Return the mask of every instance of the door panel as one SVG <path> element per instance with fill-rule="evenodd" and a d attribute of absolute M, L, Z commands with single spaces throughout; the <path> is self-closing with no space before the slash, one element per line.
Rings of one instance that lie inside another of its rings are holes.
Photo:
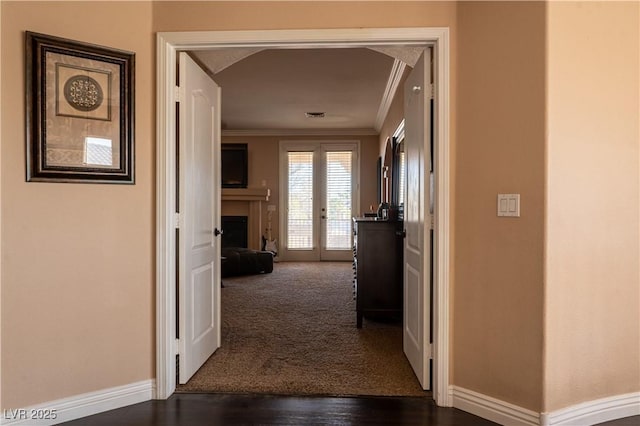
<path fill-rule="evenodd" d="M 430 275 L 429 214 L 429 190 L 424 178 L 429 176 L 430 153 L 429 128 L 429 86 L 430 80 L 429 49 L 420 58 L 407 79 L 404 89 L 405 136 L 405 153 L 407 181 L 404 223 L 406 232 L 404 255 L 405 260 L 404 283 L 404 298 L 403 345 L 404 351 L 423 389 L 429 389 L 430 385 L 429 351 L 425 350 L 429 343 L 430 315 L 430 300 L 429 279 Z"/>
<path fill-rule="evenodd" d="M 220 89 L 186 53 L 180 53 L 180 86 L 182 94 L 180 103 L 179 138 L 179 203 L 180 219 L 178 280 L 179 356 L 179 383 L 184 384 L 213 353 L 220 345 L 220 240 L 213 231 L 220 226 Z"/>
<path fill-rule="evenodd" d="M 406 321 L 405 325 L 406 335 L 410 340 L 409 344 L 416 347 L 421 343 L 420 314 L 420 304 L 418 298 L 408 298 L 406 301 Z M 407 289 L 406 294 L 419 294 L 421 282 L 420 281 L 420 273 L 408 264 L 405 267 L 405 280 Z"/>
<path fill-rule="evenodd" d="M 214 298 L 212 285 L 214 272 L 213 271 L 213 263 L 209 263 L 193 271 L 191 275 L 192 279 L 191 281 L 193 288 L 191 304 L 193 308 L 191 313 L 193 325 L 193 332 L 190 337 L 192 342 L 198 342 L 203 339 L 207 338 L 207 335 L 213 326 L 215 320 L 214 315 L 214 308 L 212 304 L 208 302 Z"/>

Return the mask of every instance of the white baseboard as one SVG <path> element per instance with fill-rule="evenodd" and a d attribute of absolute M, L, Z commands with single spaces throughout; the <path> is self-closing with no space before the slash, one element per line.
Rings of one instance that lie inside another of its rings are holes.
<path fill-rule="evenodd" d="M 0 421 L 0 425 L 52 425 L 96 414 L 110 410 L 150 400 L 155 397 L 155 380 L 146 380 L 130 384 L 96 391 L 48 402 L 20 409 L 2 410 Z M 36 417 L 50 417 L 44 420 Z M 51 418 L 54 412 L 55 419 Z"/>
<path fill-rule="evenodd" d="M 540 417 L 539 413 L 485 395 L 480 393 L 455 386 L 451 386 L 451 391 L 454 407 L 486 419 L 503 425 L 524 426 L 535 426 L 539 425 Z"/>
<path fill-rule="evenodd" d="M 578 404 L 548 413 L 539 413 L 469 390 L 455 386 L 451 386 L 450 391 L 454 407 L 502 425 L 517 426 L 587 426 L 631 416 L 640 415 L 640 392 L 619 395 Z"/>
<path fill-rule="evenodd" d="M 640 392 L 636 392 L 596 400 L 578 404 L 548 413 L 541 414 L 541 425 L 546 426 L 567 425 L 592 425 L 631 416 L 640 415 Z"/>

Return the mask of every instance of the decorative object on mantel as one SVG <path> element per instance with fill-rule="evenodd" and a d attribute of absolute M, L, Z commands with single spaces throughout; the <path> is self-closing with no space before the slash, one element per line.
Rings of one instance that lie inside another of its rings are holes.
<path fill-rule="evenodd" d="M 263 238 L 263 245 L 262 250 L 271 252 L 275 258 L 278 254 L 277 245 L 277 241 L 272 238 L 272 217 L 273 211 L 268 209 L 267 214 L 267 223 L 266 234 Z"/>
<path fill-rule="evenodd" d="M 27 158 L 26 181 L 45 182 L 123 183 L 134 184 L 134 93 L 135 53 L 26 31 L 26 128 Z"/>

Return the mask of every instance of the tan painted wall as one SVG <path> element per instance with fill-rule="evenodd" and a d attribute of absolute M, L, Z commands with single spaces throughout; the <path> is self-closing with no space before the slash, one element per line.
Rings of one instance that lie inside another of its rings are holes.
<path fill-rule="evenodd" d="M 382 2 L 344 1 L 310 2 L 306 1 L 242 2 L 226 1 L 222 2 L 159 1 L 154 6 L 154 31 L 242 30 L 267 29 L 355 28 L 360 27 L 408 27 L 431 26 L 455 26 L 455 3 L 446 1 L 438 2 L 390 1 Z"/>
<path fill-rule="evenodd" d="M 2 1 L 2 124 L 1 135 L 2 282 L 2 408 L 12 408 L 56 399 L 154 377 L 154 232 L 154 131 L 155 31 L 289 28 L 419 26 L 451 26 L 453 31 L 452 43 L 455 48 L 455 3 L 365 3 L 285 2 L 281 3 L 217 2 L 12 2 Z M 26 29 L 131 50 L 137 53 L 136 90 L 136 186 L 24 183 L 23 31 Z M 100 16 L 95 19 L 69 21 L 72 16 Z"/>
<path fill-rule="evenodd" d="M 13 408 L 152 378 L 154 374 L 154 172 L 154 89 L 153 38 L 151 32 L 151 2 L 101 3 L 2 2 L 2 131 L 1 135 L 2 231 L 2 408 Z M 81 40 L 136 52 L 136 185 L 25 183 L 24 29 Z M 90 16 L 97 19 L 75 19 Z"/>
<path fill-rule="evenodd" d="M 330 2 L 159 2 L 23 3 L 2 1 L 1 6 L 1 139 L 0 146 L 1 242 L 2 408 L 13 408 L 154 377 L 154 301 L 154 68 L 155 31 L 250 29 L 429 26 L 451 27 L 452 270 L 453 296 L 452 383 L 534 410 L 542 409 L 543 358 L 564 367 L 569 361 L 559 342 L 565 332 L 558 328 L 549 333 L 549 349 L 543 350 L 543 262 L 546 102 L 546 75 L 554 86 L 570 66 L 561 56 L 569 37 L 553 29 L 566 18 L 562 8 L 552 12 L 550 36 L 561 44 L 550 50 L 550 68 L 546 67 L 546 7 L 545 3 Z M 137 51 L 136 132 L 136 186 L 24 183 L 23 30 L 27 29 Z M 571 183 L 592 169 L 593 155 L 605 155 L 605 165 L 620 161 L 620 170 L 610 167 L 609 188 L 618 178 L 637 179 L 637 171 L 627 158 L 638 158 L 638 149 L 628 137 L 637 127 L 624 123 L 615 144 L 626 154 L 614 155 L 599 148 L 590 153 L 584 166 L 568 176 Z M 580 336 L 568 343 L 582 345 L 586 328 L 565 312 L 572 297 L 582 294 L 581 279 L 568 279 L 555 263 L 548 261 L 549 283 L 564 298 L 559 308 L 549 303 L 549 317 L 577 327 Z M 584 361 L 601 361 L 600 351 L 560 373 L 547 368 L 545 409 L 572 402 L 563 398 L 574 377 L 594 368 Z M 638 249 L 621 233 L 619 224 L 606 222 L 626 249 L 595 259 L 594 250 L 566 260 L 594 263 L 594 276 L 617 269 L 616 260 L 635 255 L 637 272 Z M 582 312 L 594 307 L 593 327 L 609 324 L 609 312 L 622 325 L 635 311 L 615 312 L 614 305 L 625 302 L 608 293 L 600 305 L 595 298 L 576 297 Z M 593 116 L 589 104 L 565 126 L 550 121 L 551 138 L 568 137 L 558 148 L 558 164 L 569 164 L 573 132 L 580 130 L 577 119 Z M 498 192 L 522 193 L 522 218 L 497 219 L 494 200 Z M 633 285 L 632 261 L 621 261 L 623 270 L 613 274 L 624 282 L 616 287 L 629 300 L 639 295 Z M 607 370 L 615 393 L 632 387 L 619 373 L 634 374 L 620 354 L 621 369 Z M 622 327 L 596 333 L 606 345 L 629 339 L 635 329 Z M 576 237 L 585 221 L 552 239 L 547 254 L 566 243 L 556 241 L 563 235 L 580 243 L 592 243 L 592 237 Z M 574 97 L 571 86 L 551 99 L 548 107 L 562 111 Z M 550 191 L 549 212 L 560 211 L 558 197 L 569 195 L 567 185 Z M 630 218 L 638 213 L 636 207 L 615 212 L 620 223 L 633 230 Z M 592 143 L 604 131 L 592 124 L 582 134 Z M 619 190 L 637 201 L 638 185 L 622 183 Z M 102 20 L 76 20 L 70 25 L 68 16 L 101 16 Z M 594 234 L 593 241 L 606 245 L 611 235 Z M 622 106 L 605 101 L 606 110 L 623 111 Z M 561 168 L 550 163 L 550 183 Z M 587 53 L 578 49 L 577 58 L 589 65 Z M 580 266 L 572 266 L 569 273 L 582 279 Z M 583 384 L 596 382 L 598 372 L 591 373 Z M 610 130 L 619 114 L 613 114 L 605 127 Z M 616 98 L 632 104 L 616 87 Z M 626 83 L 632 74 L 615 74 Z M 603 293 L 590 277 L 591 290 Z M 638 46 L 623 44 L 620 49 L 630 51 Z M 600 220 L 608 209 L 589 217 Z M 590 397 L 581 387 L 576 396 Z M 582 90 L 585 85 L 580 79 L 575 86 Z M 604 188 L 597 193 L 609 200 Z"/>
<path fill-rule="evenodd" d="M 574 404 L 604 397 L 640 391 L 640 235 L 639 231 L 640 153 L 640 88 L 639 45 L 640 3 L 604 2 L 566 3 L 550 3 L 548 10 L 548 48 L 547 57 L 548 101 L 547 206 L 546 287 L 544 411 L 552 411 Z"/>
<path fill-rule="evenodd" d="M 458 4 L 458 74 L 456 158 L 454 227 L 455 235 L 453 305 L 453 384 L 533 410 L 541 408 L 542 348 L 544 193 L 545 101 L 545 3 L 470 2 Z M 498 218 L 496 213 L 497 193 L 521 193 L 521 218 Z"/>
<path fill-rule="evenodd" d="M 278 137 L 274 136 L 258 136 L 246 137 L 234 136 L 223 137 L 223 143 L 248 143 L 249 158 L 248 187 L 262 187 L 262 180 L 266 181 L 266 187 L 272 191 L 269 202 L 263 204 L 263 224 L 266 220 L 267 204 L 272 204 L 276 206 L 276 211 L 272 218 L 273 238 L 282 241 L 279 231 L 279 214 L 280 210 L 279 187 L 280 183 L 279 176 L 279 141 L 292 140 L 298 141 L 307 140 L 320 140 L 324 141 L 339 140 L 360 141 L 360 210 L 367 210 L 369 205 L 376 205 L 376 163 L 378 155 L 378 136 L 333 136 L 329 137 L 289 136 Z M 236 215 L 245 215 L 249 209 L 247 203 L 239 202 L 222 202 L 222 214 Z"/>

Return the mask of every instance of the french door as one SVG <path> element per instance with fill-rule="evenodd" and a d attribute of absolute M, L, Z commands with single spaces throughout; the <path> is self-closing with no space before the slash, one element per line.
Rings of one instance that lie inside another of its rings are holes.
<path fill-rule="evenodd" d="M 349 261 L 352 257 L 352 229 L 351 220 L 358 210 L 358 164 L 359 142 L 322 142 L 310 141 L 308 142 L 282 142 L 280 148 L 281 216 L 280 220 L 281 238 L 281 249 L 283 260 L 300 261 Z"/>

